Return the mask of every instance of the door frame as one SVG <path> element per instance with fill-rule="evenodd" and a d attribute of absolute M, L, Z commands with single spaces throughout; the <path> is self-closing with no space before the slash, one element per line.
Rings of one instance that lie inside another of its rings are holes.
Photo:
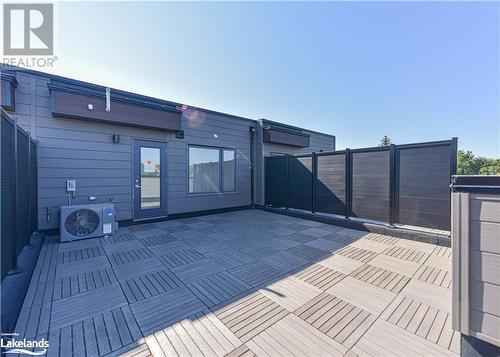
<path fill-rule="evenodd" d="M 135 221 L 167 217 L 168 207 L 167 208 L 168 196 L 167 156 L 168 151 L 167 146 L 167 142 L 155 140 L 132 139 L 132 178 L 131 182 L 132 194 L 132 219 Z M 140 196 L 136 195 L 138 190 L 135 187 L 135 180 L 140 177 L 140 147 L 160 148 L 160 207 L 152 209 L 140 209 Z"/>

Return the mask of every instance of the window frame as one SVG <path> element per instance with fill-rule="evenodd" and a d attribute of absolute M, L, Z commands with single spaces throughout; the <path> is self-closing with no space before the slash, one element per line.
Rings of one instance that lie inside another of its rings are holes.
<path fill-rule="evenodd" d="M 221 195 L 238 193 L 238 179 L 237 181 L 238 173 L 238 152 L 237 148 L 231 147 L 218 146 L 202 145 L 192 144 L 188 144 L 187 157 L 187 167 L 186 190 L 186 197 L 201 196 L 206 196 Z M 190 149 L 192 148 L 206 149 L 213 150 L 218 150 L 219 156 L 219 180 L 218 191 L 212 192 L 190 192 L 189 182 L 190 178 L 189 176 L 190 160 Z M 223 191 L 224 185 L 224 151 L 232 151 L 234 154 L 234 190 L 228 191 Z"/>

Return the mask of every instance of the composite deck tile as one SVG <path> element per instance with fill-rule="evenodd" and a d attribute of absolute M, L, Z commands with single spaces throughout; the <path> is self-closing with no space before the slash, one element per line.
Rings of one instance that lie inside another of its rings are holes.
<path fill-rule="evenodd" d="M 163 255 L 163 254 L 167 254 L 178 251 L 183 250 L 189 249 L 189 247 L 182 242 L 178 240 L 177 240 L 167 243 L 155 246 L 148 247 L 148 248 L 156 257 Z"/>
<path fill-rule="evenodd" d="M 258 245 L 253 245 L 245 247 L 240 249 L 246 256 L 252 259 L 261 259 L 266 257 L 277 253 L 281 251 L 266 244 L 260 244 Z"/>
<path fill-rule="evenodd" d="M 448 312 L 451 312 L 452 293 L 450 289 L 427 283 L 423 281 L 415 279 L 411 279 L 411 280 L 400 293 L 401 296 L 406 296 L 434 307 Z"/>
<path fill-rule="evenodd" d="M 152 357 L 153 355 L 150 350 L 144 339 L 142 339 L 138 342 L 136 342 L 126 346 L 116 351 L 114 351 L 105 357 L 119 357 L 117 356 L 124 357 Z"/>
<path fill-rule="evenodd" d="M 305 260 L 312 261 L 318 260 L 327 256 L 331 253 L 328 251 L 303 244 L 289 249 L 284 252 L 295 255 L 300 258 Z"/>
<path fill-rule="evenodd" d="M 100 238 L 103 245 L 110 245 L 127 242 L 128 241 L 132 241 L 136 239 L 136 238 L 132 233 L 128 232 L 120 232 L 114 235 L 107 236 Z"/>
<path fill-rule="evenodd" d="M 85 239 L 67 242 L 62 242 L 58 244 L 58 251 L 59 253 L 71 251 L 75 251 L 79 249 L 101 247 L 101 243 L 100 238 L 92 238 L 90 239 Z"/>
<path fill-rule="evenodd" d="M 283 272 L 288 272 L 296 270 L 301 267 L 309 264 L 307 260 L 300 258 L 295 255 L 284 252 L 281 252 L 268 256 L 261 260 L 265 262 L 277 269 Z"/>
<path fill-rule="evenodd" d="M 372 252 L 380 253 L 392 245 L 379 242 L 363 238 L 360 239 L 355 241 L 351 243 L 350 244 L 351 247 L 354 247 L 362 249 L 369 251 L 374 251 Z"/>
<path fill-rule="evenodd" d="M 215 311 L 216 316 L 243 342 L 246 342 L 272 325 L 288 314 L 286 309 L 267 297 L 260 293 L 255 293 L 247 297 L 241 299 L 220 309 Z"/>
<path fill-rule="evenodd" d="M 437 255 L 431 254 L 427 260 L 425 261 L 424 265 L 435 267 L 444 270 L 452 271 L 452 261 L 451 257 L 444 257 Z"/>
<path fill-rule="evenodd" d="M 271 284 L 259 290 L 263 294 L 282 306 L 291 312 L 304 304 L 322 292 L 323 291 L 310 285 L 292 276 L 290 276 Z"/>
<path fill-rule="evenodd" d="M 209 258 L 203 258 L 190 263 L 189 263 L 172 268 L 171 271 L 185 284 L 189 284 L 196 281 L 200 280 L 206 277 L 220 272 L 225 270 L 224 266 L 219 265 L 215 262 Z"/>
<path fill-rule="evenodd" d="M 134 249 L 112 253 L 108 255 L 110 261 L 113 266 L 122 265 L 136 262 L 146 260 L 154 256 L 149 250 L 145 248 L 140 249 Z"/>
<path fill-rule="evenodd" d="M 312 227 L 301 231 L 302 234 L 309 235 L 318 238 L 322 238 L 331 234 L 331 230 L 323 228 L 316 227 Z"/>
<path fill-rule="evenodd" d="M 419 250 L 408 248 L 397 246 L 396 245 L 386 249 L 382 254 L 404 260 L 420 264 L 424 262 L 428 258 L 428 253 Z"/>
<path fill-rule="evenodd" d="M 399 241 L 399 238 L 373 233 L 370 233 L 366 235 L 362 238 L 367 239 L 376 242 L 385 244 L 389 245 L 393 245 Z"/>
<path fill-rule="evenodd" d="M 173 324 L 146 337 L 146 341 L 155 356 L 204 356 L 211 357 L 224 356 L 239 347 L 242 343 L 215 315 L 208 310 L 204 310 L 194 315 Z"/>
<path fill-rule="evenodd" d="M 450 288 L 452 282 L 451 271 L 450 271 L 427 265 L 423 265 L 415 274 L 415 278 L 422 281 L 442 287 L 446 288 Z"/>
<path fill-rule="evenodd" d="M 391 292 L 359 280 L 352 277 L 348 276 L 326 291 L 344 300 L 348 301 L 352 304 L 358 306 L 367 311 L 376 315 L 380 315 L 391 302 L 395 298 L 397 294 Z"/>
<path fill-rule="evenodd" d="M 376 319 L 376 316 L 333 295 L 326 293 L 322 293 L 305 304 L 295 311 L 294 314 L 347 348 L 351 348 Z"/>
<path fill-rule="evenodd" d="M 48 283 L 30 284 L 28 287 L 25 298 L 24 297 L 23 305 L 39 305 L 44 303 L 48 303 L 52 302 L 53 298 L 54 284 L 56 283 L 53 281 L 46 282 Z"/>
<path fill-rule="evenodd" d="M 283 273 L 269 264 L 262 261 L 255 261 L 230 270 L 233 275 L 250 285 L 256 287 L 273 281 L 279 278 Z"/>
<path fill-rule="evenodd" d="M 144 248 L 144 244 L 140 241 L 139 240 L 134 238 L 135 239 L 123 242 L 113 244 L 103 245 L 104 249 L 108 255 L 112 253 L 129 250 L 136 250 Z"/>
<path fill-rule="evenodd" d="M 327 239 L 320 238 L 306 243 L 304 244 L 313 247 L 331 252 L 333 252 L 345 246 L 344 244 L 341 244 L 331 240 Z"/>
<path fill-rule="evenodd" d="M 46 237 L 44 243 L 41 248 L 38 259 L 32 274 L 31 284 L 38 283 L 43 283 L 55 280 L 57 263 L 57 259 L 58 249 L 57 237 Z"/>
<path fill-rule="evenodd" d="M 220 304 L 237 296 L 251 289 L 252 287 L 228 272 L 224 271 L 204 278 L 189 284 L 188 287 L 206 306 L 211 307 Z"/>
<path fill-rule="evenodd" d="M 120 284 L 129 303 L 133 303 L 162 293 L 174 289 L 178 288 L 183 286 L 182 282 L 172 273 L 167 270 L 162 270 L 138 276 L 134 278 L 126 280 Z"/>
<path fill-rule="evenodd" d="M 249 349 L 249 348 L 244 344 L 229 353 L 224 356 L 226 357 L 254 357 L 256 356 L 254 352 Z"/>
<path fill-rule="evenodd" d="M 434 255 L 435 255 L 446 258 L 451 258 L 452 254 L 452 249 L 448 247 L 441 246 L 437 246 L 433 252 L 431 253 Z"/>
<path fill-rule="evenodd" d="M 51 307 L 51 303 L 47 303 L 36 305 L 24 303 L 19 314 L 16 324 L 15 331 L 17 333 L 22 337 L 29 338 L 35 337 L 42 334 L 46 334 L 49 330 Z"/>
<path fill-rule="evenodd" d="M 416 336 L 388 322 L 379 319 L 373 325 L 361 338 L 351 350 L 360 356 L 419 356 L 423 357 L 432 356 L 459 356 L 454 352 L 446 349 L 425 339 Z"/>
<path fill-rule="evenodd" d="M 375 266 L 367 264 L 354 271 L 350 276 L 355 278 L 392 292 L 399 293 L 403 288 L 410 280 L 410 277 L 388 270 Z"/>
<path fill-rule="evenodd" d="M 78 261 L 70 263 L 61 264 L 57 264 L 55 279 L 75 275 L 80 273 L 85 272 L 93 271 L 97 269 L 104 269 L 110 267 L 110 264 L 106 256 L 102 256 L 94 258 Z"/>
<path fill-rule="evenodd" d="M 117 277 L 120 281 L 126 280 L 134 277 L 140 275 L 156 271 L 164 270 L 165 266 L 156 258 L 148 258 L 150 259 L 136 261 L 131 263 L 127 264 L 116 265 L 112 267 Z"/>
<path fill-rule="evenodd" d="M 53 329 L 49 332 L 49 339 L 50 344 L 47 355 L 64 357 L 71 356 L 103 356 L 116 351 L 141 339 L 142 335 L 132 314 L 129 307 L 126 306 L 121 308 L 116 308 L 102 313 L 93 317 L 65 326 L 61 328 Z"/>
<path fill-rule="evenodd" d="M 184 224 L 177 224 L 179 225 L 175 225 L 166 227 L 162 227 L 162 229 L 169 233 L 175 233 L 191 231 L 193 230 L 192 228 Z"/>
<path fill-rule="evenodd" d="M 337 254 L 328 257 L 324 259 L 318 261 L 317 263 L 321 265 L 331 269 L 342 273 L 348 275 L 363 265 L 363 263 L 353 259 L 348 258 Z"/>
<path fill-rule="evenodd" d="M 202 254 L 193 249 L 186 249 L 164 254 L 157 258 L 168 268 L 174 268 L 174 267 L 190 263 L 204 258 Z"/>
<path fill-rule="evenodd" d="M 175 289 L 171 290 L 164 293 L 130 304 L 131 309 L 142 332 L 146 336 L 151 334 L 182 320 L 207 308 L 200 300 L 185 287 Z"/>
<path fill-rule="evenodd" d="M 291 314 L 285 317 L 246 343 L 258 356 L 295 356 L 299 357 L 306 356 L 343 356 L 348 349 L 330 337 L 324 334 L 301 319 Z"/>
<path fill-rule="evenodd" d="M 401 239 L 394 245 L 401 247 L 410 249 L 414 249 L 429 254 L 433 253 L 436 247 L 436 245 L 421 242 L 413 240 L 405 239 Z"/>
<path fill-rule="evenodd" d="M 336 254 L 365 263 L 369 262 L 371 260 L 377 256 L 377 253 L 373 251 L 360 248 L 351 246 L 350 245 L 336 251 L 335 254 Z"/>
<path fill-rule="evenodd" d="M 75 275 L 60 278 L 56 279 L 54 286 L 53 299 L 54 301 L 88 291 L 105 287 L 117 282 L 115 275 L 112 269 L 109 267 L 92 271 L 80 273 Z"/>
<path fill-rule="evenodd" d="M 421 264 L 405 260 L 400 259 L 395 257 L 382 254 L 380 254 L 370 261 L 369 264 L 375 266 L 396 272 L 403 274 L 407 276 L 412 277 L 419 268 L 420 268 Z"/>
<path fill-rule="evenodd" d="M 236 249 L 230 247 L 226 247 L 226 248 L 213 252 L 206 253 L 205 255 L 210 258 L 218 264 L 228 269 L 234 268 L 251 262 L 255 260 L 254 258 L 251 258 L 242 252 Z"/>
<path fill-rule="evenodd" d="M 89 317 L 127 304 L 127 302 L 119 284 L 113 284 L 108 286 L 59 300 L 53 302 L 52 307 L 50 327 L 51 330 L 55 329 L 81 321 Z"/>
<path fill-rule="evenodd" d="M 316 264 L 306 268 L 295 275 L 297 278 L 302 280 L 309 284 L 322 290 L 325 290 L 333 286 L 340 281 L 346 277 L 346 275 L 342 273 L 328 268 L 320 264 Z"/>

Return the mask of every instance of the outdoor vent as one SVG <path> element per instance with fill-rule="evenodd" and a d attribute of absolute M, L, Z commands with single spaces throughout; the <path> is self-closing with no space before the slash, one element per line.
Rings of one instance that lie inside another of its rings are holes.
<path fill-rule="evenodd" d="M 179 139 L 184 139 L 184 131 L 182 130 L 177 130 L 175 133 L 175 137 Z"/>

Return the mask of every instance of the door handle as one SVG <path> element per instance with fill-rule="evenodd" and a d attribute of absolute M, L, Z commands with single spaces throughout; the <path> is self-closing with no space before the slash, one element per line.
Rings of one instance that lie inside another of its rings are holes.
<path fill-rule="evenodd" d="M 135 188 L 141 188 L 141 185 L 135 184 Z"/>

